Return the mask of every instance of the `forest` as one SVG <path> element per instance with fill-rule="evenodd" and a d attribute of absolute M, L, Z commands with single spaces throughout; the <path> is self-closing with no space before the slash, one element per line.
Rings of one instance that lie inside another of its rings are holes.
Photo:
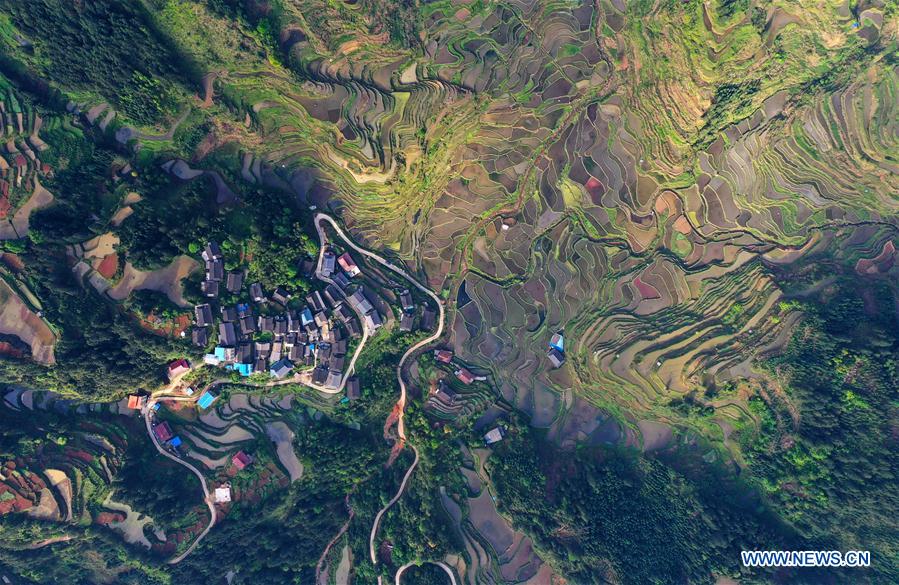
<path fill-rule="evenodd" d="M 883 511 L 899 509 L 899 432 L 899 326 L 894 308 L 897 300 L 885 283 L 864 283 L 844 278 L 802 306 L 806 315 L 783 353 L 765 362 L 774 379 L 784 380 L 788 396 L 801 413 L 798 425 L 791 426 L 787 404 L 781 399 L 756 400 L 754 404 L 763 421 L 762 433 L 747 433 L 741 440 L 752 472 L 759 486 L 787 520 L 811 540 L 836 540 L 839 549 L 877 550 L 872 569 L 879 583 L 899 581 L 899 518 Z"/>

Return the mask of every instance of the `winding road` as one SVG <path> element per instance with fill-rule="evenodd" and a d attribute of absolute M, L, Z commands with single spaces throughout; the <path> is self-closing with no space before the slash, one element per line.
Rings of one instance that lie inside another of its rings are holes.
<path fill-rule="evenodd" d="M 445 328 L 445 313 L 444 302 L 435 292 L 419 282 L 402 268 L 397 266 L 377 254 L 360 247 L 351 240 L 332 217 L 323 213 L 317 213 L 314 217 L 314 223 L 321 243 L 317 269 L 317 277 L 331 284 L 331 279 L 321 275 L 322 260 L 327 236 L 322 226 L 323 222 L 328 223 L 338 236 L 354 251 L 374 261 L 406 279 L 417 289 L 432 299 L 438 308 L 439 316 L 437 329 L 433 334 L 410 347 L 402 356 L 396 369 L 400 390 L 400 396 L 397 403 L 398 409 L 397 433 L 400 441 L 406 442 L 406 438 L 403 418 L 406 402 L 407 389 L 402 373 L 404 365 L 417 351 L 440 338 Z M 191 553 L 212 529 L 217 519 L 215 506 L 203 473 L 192 464 L 174 455 L 160 444 L 153 430 L 151 416 L 152 408 L 162 399 L 174 401 L 195 401 L 194 397 L 171 394 L 179 380 L 175 380 L 165 387 L 153 393 L 142 411 L 148 434 L 157 450 L 164 456 L 189 469 L 200 481 L 204 494 L 204 500 L 210 511 L 210 522 L 185 551 L 167 562 L 171 564 L 177 564 Z M 410 445 L 415 455 L 414 460 L 405 474 L 397 493 L 376 515 L 370 535 L 370 553 L 373 564 L 377 564 L 375 541 L 380 522 L 384 515 L 402 496 L 419 461 L 419 454 L 414 445 Z M 365 326 L 362 340 L 346 372 L 352 372 L 356 361 L 371 333 Z M 331 394 L 341 392 L 348 376 L 345 377 L 338 389 L 325 388 L 318 385 L 306 384 L 320 391 Z M 441 562 L 434 562 L 450 575 L 452 584 L 456 585 L 456 580 L 450 567 Z M 395 576 L 398 585 L 402 572 L 415 563 L 410 563 L 400 568 Z M 293 382 L 297 380 L 284 380 L 264 385 L 269 386 Z M 208 384 L 206 391 L 227 380 L 217 381 Z"/>
<path fill-rule="evenodd" d="M 400 388 L 400 397 L 398 401 L 399 412 L 397 426 L 397 433 L 400 440 L 405 442 L 404 414 L 407 391 L 402 371 L 409 358 L 422 348 L 442 337 L 445 325 L 445 310 L 443 300 L 433 291 L 419 282 L 403 269 L 388 261 L 379 255 L 364 249 L 352 242 L 333 218 L 323 213 L 318 213 L 313 220 L 322 242 L 327 241 L 321 226 L 322 221 L 326 221 L 351 249 L 364 256 L 371 259 L 406 279 L 417 289 L 432 299 L 436 305 L 439 313 L 438 326 L 435 333 L 415 344 L 403 354 L 397 366 L 396 372 Z M 385 513 L 399 500 L 406 488 L 413 472 L 419 461 L 419 453 L 413 444 L 414 459 L 406 473 L 396 494 L 376 515 L 371 531 L 369 544 L 371 561 L 375 566 L 378 562 L 375 547 L 375 541 L 380 523 Z M 454 585 L 455 580 L 449 567 L 438 563 L 450 574 Z M 320 254 L 319 265 L 320 270 L 322 257 Z"/>
<path fill-rule="evenodd" d="M 215 506 L 211 497 L 205 477 L 194 465 L 172 454 L 160 444 L 153 430 L 150 414 L 154 405 L 162 398 L 172 401 L 194 401 L 194 398 L 186 396 L 163 396 L 169 389 L 164 389 L 150 398 L 142 411 L 148 433 L 152 440 L 155 447 L 161 454 L 192 471 L 199 478 L 204 494 L 204 500 L 210 512 L 210 521 L 207 527 L 201 532 L 190 546 L 180 555 L 168 560 L 168 564 L 177 564 L 189 555 L 209 532 L 215 524 L 217 518 Z"/>

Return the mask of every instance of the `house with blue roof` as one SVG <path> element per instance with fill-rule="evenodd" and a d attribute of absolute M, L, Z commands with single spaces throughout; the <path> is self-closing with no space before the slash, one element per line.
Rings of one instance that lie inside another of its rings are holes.
<path fill-rule="evenodd" d="M 301 314 L 301 322 L 303 326 L 313 322 L 314 320 L 311 310 L 307 307 L 305 307 Z"/>
<path fill-rule="evenodd" d="M 564 353 L 564 340 L 563 336 L 561 332 L 560 332 L 553 335 L 549 344 L 549 347 L 555 349 L 560 353 Z"/>
<path fill-rule="evenodd" d="M 182 443 L 182 441 L 179 436 L 176 436 L 171 439 L 169 443 L 171 447 L 175 448 L 179 447 Z"/>
<path fill-rule="evenodd" d="M 215 401 L 217 397 L 208 391 L 207 391 L 202 394 L 198 400 L 198 404 L 201 409 L 207 409 Z"/>

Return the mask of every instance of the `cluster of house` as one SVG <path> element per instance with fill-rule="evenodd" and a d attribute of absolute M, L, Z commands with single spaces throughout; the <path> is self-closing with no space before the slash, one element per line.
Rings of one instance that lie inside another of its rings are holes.
<path fill-rule="evenodd" d="M 287 308 L 292 296 L 285 289 L 277 288 L 268 299 L 260 283 L 249 284 L 249 295 L 253 302 L 220 307 L 218 318 L 213 311 L 213 305 L 206 303 L 195 306 L 195 326 L 192 333 L 193 342 L 200 347 L 208 346 L 211 329 L 218 323 L 218 340 L 213 352 L 204 357 L 205 363 L 223 366 L 246 376 L 256 372 L 266 372 L 277 378 L 285 378 L 297 366 L 315 366 L 312 372 L 312 383 L 337 389 L 343 381 L 349 339 L 361 336 L 361 327 L 353 310 L 364 316 L 364 325 L 373 330 L 382 325 L 382 320 L 360 286 L 351 294 L 347 294 L 351 277 L 360 273 L 350 258 L 341 262 L 344 272 L 337 272 L 323 291 L 316 290 L 305 297 L 305 304 L 296 310 Z M 224 275 L 224 263 L 219 246 L 211 241 L 202 252 L 208 274 L 205 282 L 218 283 L 222 277 L 229 292 L 238 294 L 244 284 L 243 271 L 231 271 Z M 261 314 L 256 309 L 266 303 L 281 310 L 275 313 Z M 207 291 L 217 290 L 216 285 L 207 285 Z"/>
<path fill-rule="evenodd" d="M 409 289 L 405 289 L 400 292 L 399 296 L 402 313 L 399 329 L 403 332 L 412 332 L 415 328 L 415 319 L 416 307 Z M 431 308 L 425 305 L 421 318 L 421 328 L 427 330 L 433 329 L 436 321 L 436 312 Z"/>
<path fill-rule="evenodd" d="M 0 152 L 0 219 L 7 217 L 12 210 L 10 198 L 12 189 L 28 193 L 33 192 L 37 174 L 52 175 L 52 167 L 41 161 L 38 155 L 50 147 L 37 135 L 42 123 L 40 116 L 35 112 L 24 112 L 13 92 L 8 92 L 0 101 L 0 140 L 6 140 Z"/>
<path fill-rule="evenodd" d="M 553 335 L 549 344 L 549 348 L 547 355 L 554 368 L 559 368 L 565 362 L 564 347 L 564 339 L 562 333 L 560 332 Z"/>

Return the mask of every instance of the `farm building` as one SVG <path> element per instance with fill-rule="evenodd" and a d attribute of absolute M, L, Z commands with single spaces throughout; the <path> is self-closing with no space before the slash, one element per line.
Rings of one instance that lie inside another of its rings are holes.
<path fill-rule="evenodd" d="M 505 435 L 505 430 L 501 427 L 496 427 L 484 435 L 484 439 L 487 446 L 498 442 L 502 440 Z"/>
<path fill-rule="evenodd" d="M 475 380 L 474 374 L 465 368 L 461 368 L 455 372 L 456 377 L 465 384 L 468 385 L 472 384 Z"/>
<path fill-rule="evenodd" d="M 448 405 L 455 405 L 458 395 L 458 394 L 447 385 L 442 378 L 438 383 L 434 396 L 435 398 Z"/>
<path fill-rule="evenodd" d="M 552 364 L 554 368 L 559 368 L 563 364 L 565 359 L 563 354 L 554 347 L 548 351 L 547 356 Z"/>
<path fill-rule="evenodd" d="M 247 454 L 243 451 L 240 451 L 234 455 L 231 460 L 235 467 L 239 470 L 243 470 L 253 462 L 253 458 Z"/>

